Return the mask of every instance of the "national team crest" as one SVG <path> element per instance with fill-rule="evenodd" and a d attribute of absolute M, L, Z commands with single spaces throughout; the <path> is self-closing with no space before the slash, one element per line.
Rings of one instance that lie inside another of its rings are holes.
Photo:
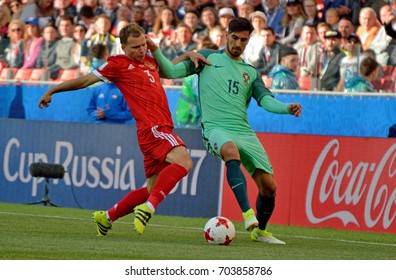
<path fill-rule="evenodd" d="M 249 83 L 250 79 L 250 78 L 249 74 L 245 72 L 246 73 L 243 73 L 244 84 L 247 85 Z"/>
<path fill-rule="evenodd" d="M 145 66 L 146 66 L 151 69 L 155 69 L 155 66 L 154 65 L 147 61 L 144 62 Z"/>

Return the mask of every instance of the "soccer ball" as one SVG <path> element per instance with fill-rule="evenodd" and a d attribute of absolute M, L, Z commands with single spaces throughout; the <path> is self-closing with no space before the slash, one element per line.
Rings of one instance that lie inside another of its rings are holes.
<path fill-rule="evenodd" d="M 235 234 L 235 228 L 232 222 L 228 219 L 224 217 L 219 216 L 211 218 L 205 225 L 204 230 L 204 235 L 205 239 L 208 244 L 217 245 L 228 245 L 234 240 Z"/>

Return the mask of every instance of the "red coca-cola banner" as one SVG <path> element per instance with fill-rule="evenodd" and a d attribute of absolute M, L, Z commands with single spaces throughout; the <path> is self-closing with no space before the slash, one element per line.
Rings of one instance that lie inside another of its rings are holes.
<path fill-rule="evenodd" d="M 258 137 L 266 149 L 274 168 L 275 177 L 278 187 L 276 208 L 270 222 L 274 224 L 316 227 L 327 227 L 350 230 L 396 233 L 396 139 L 362 138 L 275 134 L 258 133 Z M 222 210 L 222 215 L 237 220 L 242 220 L 241 212 L 225 178 L 224 179 Z M 248 178 L 249 198 L 254 209 L 257 188 L 252 179 Z"/>

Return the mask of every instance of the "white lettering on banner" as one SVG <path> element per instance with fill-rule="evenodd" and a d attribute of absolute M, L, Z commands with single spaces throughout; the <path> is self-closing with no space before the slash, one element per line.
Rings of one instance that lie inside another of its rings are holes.
<path fill-rule="evenodd" d="M 385 183 L 379 186 L 380 176 L 388 176 L 389 179 L 396 178 L 396 144 L 393 144 L 385 153 L 379 163 L 373 162 L 372 163 L 360 161 L 354 169 L 354 164 L 349 160 L 343 165 L 336 159 L 340 149 L 340 142 L 336 139 L 332 139 L 325 147 L 319 156 L 312 171 L 309 181 L 308 186 L 305 206 L 308 220 L 314 224 L 320 223 L 330 219 L 336 218 L 341 220 L 345 226 L 351 223 L 361 227 L 361 223 L 352 212 L 344 209 L 319 217 L 314 214 L 313 203 L 317 201 L 323 205 L 327 202 L 332 202 L 336 205 L 344 204 L 355 208 L 359 203 L 364 204 L 364 224 L 369 228 L 376 226 L 382 218 L 382 225 L 384 229 L 389 228 L 396 218 L 396 186 L 389 186 Z M 371 181 L 368 185 L 366 181 L 369 173 L 373 173 Z M 323 166 L 325 161 L 329 161 L 332 156 L 333 158 L 328 167 Z M 324 173 L 322 182 L 318 181 L 319 174 Z M 346 186 L 344 193 L 341 193 L 341 186 Z M 375 209 L 376 217 L 372 217 Z M 361 201 L 365 194 L 365 201 Z M 396 180 L 391 180 L 394 184 Z M 319 198 L 314 196 L 319 194 Z M 387 170 L 384 166 L 388 166 Z"/>
<path fill-rule="evenodd" d="M 84 155 L 76 155 L 72 143 L 64 141 L 57 141 L 55 144 L 54 163 L 61 164 L 65 167 L 66 172 L 63 179 L 65 185 L 69 186 L 78 187 L 86 186 L 93 189 L 99 187 L 103 189 L 119 189 L 124 191 L 136 189 L 136 184 L 134 160 L 132 159 L 123 164 L 121 157 L 122 149 L 120 146 L 116 146 L 115 157 L 109 157 L 99 158 L 95 156 L 88 157 Z M 5 179 L 10 182 L 14 182 L 19 181 L 25 183 L 32 181 L 32 196 L 37 196 L 37 187 L 45 178 L 32 178 L 29 172 L 29 166 L 34 162 L 49 162 L 48 157 L 45 153 L 26 153 L 23 146 L 17 138 L 10 138 L 4 150 L 3 161 L 3 168 Z M 195 150 L 188 150 L 192 158 L 198 159 L 190 173 L 182 179 L 172 191 L 173 194 L 178 188 L 181 183 L 180 193 L 184 195 L 190 195 L 195 196 L 197 193 L 198 179 L 202 164 L 207 154 L 206 150 Z M 59 179 L 54 179 L 52 183 L 55 185 L 59 183 Z M 18 170 L 11 170 L 10 166 L 18 166 Z M 192 176 L 191 183 L 188 185 L 188 176 Z M 189 185 L 190 191 L 187 190 Z"/>

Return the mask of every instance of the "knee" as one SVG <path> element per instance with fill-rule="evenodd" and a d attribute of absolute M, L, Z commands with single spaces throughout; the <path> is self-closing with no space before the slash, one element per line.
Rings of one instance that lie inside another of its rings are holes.
<path fill-rule="evenodd" d="M 268 174 L 264 174 L 266 175 L 260 176 L 255 180 L 258 186 L 259 191 L 260 195 L 267 197 L 274 197 L 276 196 L 277 186 L 275 181 L 272 175 Z"/>
<path fill-rule="evenodd" d="M 223 157 L 224 161 L 226 161 L 234 159 L 238 159 L 240 158 L 239 151 L 235 144 L 231 143 L 233 142 L 228 142 L 221 147 L 221 156 Z"/>
<path fill-rule="evenodd" d="M 184 160 L 183 161 L 180 165 L 184 167 L 187 171 L 188 173 L 193 167 L 193 163 L 191 158 L 189 157 Z"/>

